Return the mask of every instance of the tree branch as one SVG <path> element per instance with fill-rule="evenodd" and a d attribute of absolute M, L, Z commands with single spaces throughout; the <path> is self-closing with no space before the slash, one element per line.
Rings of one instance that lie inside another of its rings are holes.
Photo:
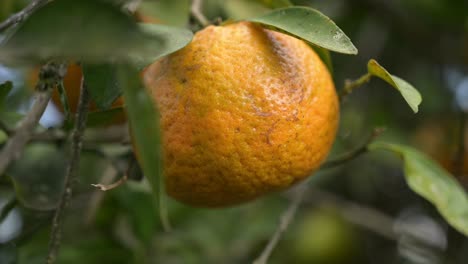
<path fill-rule="evenodd" d="M 210 23 L 208 19 L 204 16 L 201 10 L 202 8 L 203 1 L 201 0 L 192 0 L 191 11 L 192 16 L 204 27 L 208 26 Z"/>
<path fill-rule="evenodd" d="M 86 87 L 86 85 L 83 80 L 80 95 L 80 99 L 75 119 L 75 126 L 72 133 L 71 151 L 71 156 L 67 168 L 65 178 L 65 187 L 60 200 L 53 219 L 48 252 L 47 261 L 48 264 L 55 263 L 60 244 L 61 236 L 61 226 L 63 221 L 63 217 L 66 209 L 67 208 L 72 196 L 72 190 L 74 182 L 77 178 L 83 135 L 86 125 L 87 118 L 90 100 L 90 96 Z"/>
<path fill-rule="evenodd" d="M 21 155 L 25 146 L 30 140 L 37 125 L 49 102 L 53 88 L 61 81 L 66 73 L 66 64 L 59 64 L 52 62 L 45 65 L 41 68 L 40 79 L 36 87 L 35 101 L 31 109 L 21 121 L 17 125 L 14 131 L 10 131 L 11 136 L 0 153 L 0 176 L 3 175 L 10 163 L 18 159 Z"/>
<path fill-rule="evenodd" d="M 302 183 L 298 186 L 294 197 L 285 212 L 281 215 L 278 227 L 259 257 L 252 264 L 266 264 L 271 254 L 278 243 L 282 235 L 287 229 L 293 220 L 299 206 L 305 194 L 308 189 L 308 181 Z"/>
<path fill-rule="evenodd" d="M 28 6 L 27 6 L 22 10 L 12 15 L 0 24 L 0 32 L 4 31 L 10 27 L 15 25 L 23 21 L 27 18 L 33 13 L 40 8 L 53 0 L 32 0 Z"/>

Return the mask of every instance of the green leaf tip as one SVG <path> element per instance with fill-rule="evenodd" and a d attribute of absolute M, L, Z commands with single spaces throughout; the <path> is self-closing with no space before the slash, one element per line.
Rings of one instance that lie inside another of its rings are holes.
<path fill-rule="evenodd" d="M 369 145 L 369 150 L 376 150 L 380 149 L 390 151 L 395 153 L 404 161 L 404 168 L 405 178 L 410 188 L 415 192 L 433 204 L 439 212 L 447 221 L 451 225 L 460 232 L 468 237 L 468 196 L 463 188 L 450 173 L 445 170 L 438 164 L 423 153 L 411 147 L 383 142 L 375 142 Z"/>
<path fill-rule="evenodd" d="M 391 74 L 375 60 L 371 59 L 368 63 L 367 67 L 370 74 L 381 79 L 389 84 L 398 90 L 415 114 L 419 111 L 419 106 L 422 101 L 422 97 L 418 90 L 410 84 L 404 80 L 396 76 Z"/>
<path fill-rule="evenodd" d="M 289 34 L 302 39 L 308 42 L 323 48 L 340 53 L 354 55 L 358 53 L 357 49 L 346 34 L 329 18 L 320 12 L 314 9 L 306 7 L 285 7 L 287 8 L 276 9 L 264 15 L 254 18 L 248 19 L 248 21 L 258 23 L 275 30 Z"/>

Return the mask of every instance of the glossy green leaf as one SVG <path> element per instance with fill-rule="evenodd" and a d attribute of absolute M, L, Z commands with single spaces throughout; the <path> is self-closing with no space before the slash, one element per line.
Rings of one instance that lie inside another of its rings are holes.
<path fill-rule="evenodd" d="M 121 87 L 118 83 L 117 79 L 116 68 L 113 64 L 84 64 L 82 67 L 84 76 L 88 89 L 93 100 L 98 108 L 102 110 L 106 110 L 110 108 L 113 102 L 121 95 L 122 91 Z"/>
<path fill-rule="evenodd" d="M 139 24 L 140 30 L 147 35 L 152 36 L 156 36 L 164 40 L 156 46 L 154 42 L 150 41 L 142 43 L 146 46 L 142 49 L 149 52 L 138 52 L 129 55 L 131 62 L 137 64 L 141 69 L 151 63 L 184 47 L 192 40 L 193 34 L 192 32 L 186 29 L 154 24 Z"/>
<path fill-rule="evenodd" d="M 369 150 L 380 149 L 391 151 L 400 156 L 404 163 L 404 170 L 407 183 L 412 190 L 429 201 L 437 208 L 440 213 L 455 229 L 468 236 L 468 195 L 460 184 L 456 181 L 454 177 L 441 167 L 434 161 L 421 152 L 411 147 L 381 142 L 375 142 L 370 145 Z"/>
<path fill-rule="evenodd" d="M 357 54 L 358 51 L 346 34 L 329 18 L 318 11 L 317 10 L 305 7 L 287 7 L 289 8 L 277 9 L 265 15 L 248 20 L 254 22 L 255 22 L 282 32 L 284 32 L 302 39 L 320 47 L 333 51 L 346 54 Z"/>
<path fill-rule="evenodd" d="M 165 27 L 154 25 L 155 29 L 151 30 L 139 26 L 134 19 L 125 13 L 116 5 L 109 1 L 99 0 L 55 0 L 33 14 L 13 32 L 6 39 L 0 47 L 0 59 L 10 62 L 29 62 L 42 61 L 53 58 L 60 59 L 68 59 L 85 62 L 97 62 L 130 61 L 137 58 L 139 63 L 146 62 L 153 62 L 155 58 L 165 55 L 180 47 L 181 43 L 186 44 L 190 41 L 192 34 L 189 30 Z"/>
<path fill-rule="evenodd" d="M 160 216 L 166 215 L 161 210 L 161 203 L 164 189 L 162 185 L 161 164 L 162 157 L 161 136 L 159 121 L 159 114 L 151 97 L 144 88 L 140 80 L 140 74 L 134 67 L 121 65 L 118 70 L 119 82 L 124 86 L 124 96 L 134 144 L 145 176 L 148 180 L 152 188 L 155 199 L 159 202 Z M 161 218 L 162 222 L 166 229 L 168 228 L 166 219 Z"/>
<path fill-rule="evenodd" d="M 372 75 L 377 77 L 383 80 L 398 90 L 411 108 L 416 114 L 418 111 L 418 107 L 422 101 L 421 95 L 412 85 L 400 78 L 394 75 L 392 75 L 375 60 L 371 59 L 368 63 L 368 72 Z"/>
<path fill-rule="evenodd" d="M 154 21 L 140 21 L 143 22 L 148 22 L 159 23 L 172 26 L 185 27 L 189 21 L 191 0 L 180 0 L 176 1 L 172 0 L 161 0 L 157 1 L 151 0 L 144 0 L 140 5 L 138 11 L 143 18 L 150 19 Z"/>

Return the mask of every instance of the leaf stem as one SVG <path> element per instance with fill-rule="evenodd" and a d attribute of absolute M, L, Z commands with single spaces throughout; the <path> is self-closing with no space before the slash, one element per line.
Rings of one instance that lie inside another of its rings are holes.
<path fill-rule="evenodd" d="M 340 102 L 344 98 L 350 94 L 357 88 L 369 82 L 372 76 L 370 73 L 367 73 L 365 74 L 359 78 L 353 81 L 349 80 L 345 80 L 344 88 L 343 88 L 339 94 Z"/>
<path fill-rule="evenodd" d="M 343 164 L 360 156 L 368 151 L 368 147 L 371 142 L 385 131 L 385 128 L 375 128 L 372 133 L 364 143 L 356 149 L 344 154 L 341 156 L 335 159 L 326 162 L 322 165 L 320 169 L 326 169 L 338 166 Z"/>

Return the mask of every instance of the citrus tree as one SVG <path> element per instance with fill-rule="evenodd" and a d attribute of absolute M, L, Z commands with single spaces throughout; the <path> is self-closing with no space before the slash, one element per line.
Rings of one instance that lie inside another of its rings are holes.
<path fill-rule="evenodd" d="M 462 179 L 454 176 L 465 174 L 465 115 L 462 110 L 453 162 L 428 151 L 427 129 L 420 135 L 417 126 L 407 125 L 417 119 L 427 89 L 419 91 L 407 81 L 391 73 L 372 54 L 376 47 L 362 44 L 367 35 L 378 46 L 384 46 L 382 32 L 372 29 L 355 34 L 351 17 L 335 22 L 327 16 L 326 7 L 312 1 L 217 1 L 182 1 L 51 0 L 12 1 L 6 0 L 1 24 L 0 60 L 6 73 L 0 76 L 0 113 L 1 135 L 0 164 L 0 263 L 311 263 L 370 263 L 380 256 L 382 261 L 428 259 L 434 262 L 466 260 L 460 253 L 468 231 L 468 200 Z M 365 248 L 365 244 L 391 241 L 397 252 L 375 253 L 386 246 Z M 461 110 L 467 104 L 462 94 L 455 98 Z M 419 201 L 418 214 L 404 204 Z M 450 231 L 452 248 L 448 251 L 446 226 Z M 356 91 L 370 82 L 375 89 Z M 440 6 L 455 10 L 459 2 Z M 354 45 L 348 31 L 361 39 Z M 398 47 L 407 45 L 409 38 L 401 38 Z M 371 9 L 373 1 L 363 1 L 364 8 Z M 392 183 L 400 179 L 402 183 L 394 191 Z M 426 253 L 435 248 L 449 253 Z M 375 113 L 374 121 L 363 122 L 363 116 L 370 118 Z M 410 77 L 393 65 L 398 74 Z M 389 191 L 376 191 L 377 185 Z M 438 95 L 428 94 L 433 102 Z"/>

